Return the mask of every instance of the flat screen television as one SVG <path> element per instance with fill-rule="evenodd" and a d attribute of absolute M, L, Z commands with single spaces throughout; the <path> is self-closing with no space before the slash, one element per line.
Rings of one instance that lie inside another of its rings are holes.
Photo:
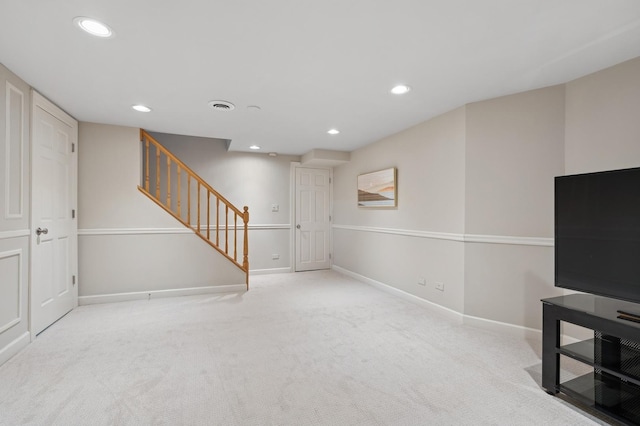
<path fill-rule="evenodd" d="M 628 169 L 555 177 L 555 286 L 640 303 L 640 167 Z"/>

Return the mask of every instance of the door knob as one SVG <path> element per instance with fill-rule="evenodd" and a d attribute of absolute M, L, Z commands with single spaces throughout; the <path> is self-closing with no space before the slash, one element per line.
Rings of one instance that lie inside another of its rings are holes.
<path fill-rule="evenodd" d="M 299 224 L 295 227 L 298 229 L 302 228 L 301 227 Z"/>
<path fill-rule="evenodd" d="M 48 234 L 48 229 L 46 228 L 42 228 L 38 227 L 36 230 L 36 233 L 39 237 L 42 234 Z"/>

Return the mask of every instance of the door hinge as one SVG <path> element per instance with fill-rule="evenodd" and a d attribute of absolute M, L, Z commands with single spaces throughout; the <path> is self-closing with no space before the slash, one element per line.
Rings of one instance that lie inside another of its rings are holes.
<path fill-rule="evenodd" d="M 75 285 L 76 283 L 76 277 L 74 274 L 72 277 L 72 285 Z"/>
<path fill-rule="evenodd" d="M 72 219 L 75 219 L 75 209 L 72 209 L 72 215 L 71 213 Z"/>
<path fill-rule="evenodd" d="M 330 185 L 332 183 L 332 179 L 330 176 L 329 181 Z"/>
<path fill-rule="evenodd" d="M 329 216 L 329 221 L 333 220 L 332 219 L 332 217 L 330 214 Z"/>
<path fill-rule="evenodd" d="M 330 252 L 329 254 L 329 258 L 331 261 L 332 257 L 332 255 Z"/>
<path fill-rule="evenodd" d="M 75 143 L 72 143 L 71 149 L 72 147 L 71 152 L 74 153 L 75 151 Z"/>

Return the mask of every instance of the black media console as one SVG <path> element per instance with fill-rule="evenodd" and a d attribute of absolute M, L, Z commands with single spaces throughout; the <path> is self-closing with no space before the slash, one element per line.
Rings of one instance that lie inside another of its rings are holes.
<path fill-rule="evenodd" d="M 615 419 L 628 424 L 640 424 L 640 323 L 624 319 L 620 312 L 639 312 L 640 308 L 638 304 L 587 294 L 574 294 L 543 300 L 543 331 L 542 386 L 547 392 L 553 395 L 560 392 Z M 560 335 L 560 322 L 571 323 L 594 331 L 594 338 L 561 346 Z M 592 367 L 592 371 L 582 376 L 561 382 L 560 379 L 561 355 L 569 357 Z"/>

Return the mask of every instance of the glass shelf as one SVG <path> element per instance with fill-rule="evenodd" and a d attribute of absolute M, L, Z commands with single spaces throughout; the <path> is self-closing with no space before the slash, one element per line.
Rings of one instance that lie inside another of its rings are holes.
<path fill-rule="evenodd" d="M 620 353 L 619 366 L 606 366 L 599 357 L 602 352 L 602 339 L 590 339 L 560 347 L 559 353 L 588 364 L 624 379 L 627 379 L 640 386 L 640 350 L 631 346 L 620 344 Z"/>
<path fill-rule="evenodd" d="M 560 391 L 586 405 L 594 408 L 616 418 L 626 421 L 630 421 L 636 424 L 640 424 L 640 386 L 609 377 L 605 374 L 593 372 L 562 383 L 560 385 Z"/>

